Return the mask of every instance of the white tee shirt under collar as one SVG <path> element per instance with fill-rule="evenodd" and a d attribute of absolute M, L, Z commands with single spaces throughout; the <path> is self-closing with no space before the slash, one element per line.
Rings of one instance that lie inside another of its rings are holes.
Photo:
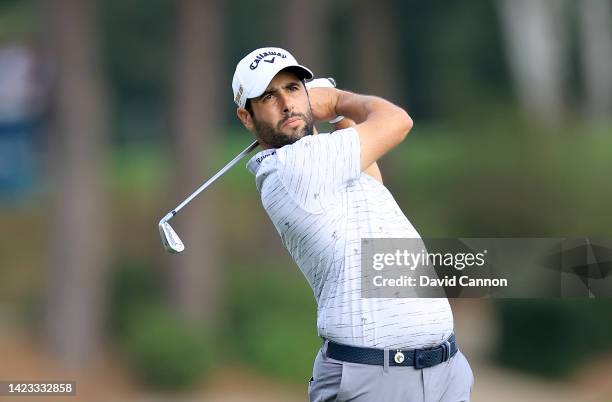
<path fill-rule="evenodd" d="M 418 233 L 401 210 L 387 188 L 360 170 L 360 143 L 358 134 L 353 127 L 328 134 L 319 134 L 305 137 L 293 144 L 280 148 L 261 151 L 251 158 L 246 167 L 256 176 L 256 184 L 264 207 L 280 236 L 283 243 L 311 286 L 317 302 L 317 326 L 319 336 L 338 342 L 357 346 L 403 348 L 427 347 L 440 343 L 450 335 L 453 329 L 452 313 L 447 298 L 361 298 L 361 238 L 420 238 Z"/>

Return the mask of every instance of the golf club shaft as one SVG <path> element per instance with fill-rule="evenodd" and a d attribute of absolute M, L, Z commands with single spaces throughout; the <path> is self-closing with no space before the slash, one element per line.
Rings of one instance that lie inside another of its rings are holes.
<path fill-rule="evenodd" d="M 228 170 L 258 146 L 258 142 L 255 141 L 246 148 L 218 172 L 203 184 L 195 191 L 175 208 L 165 216 L 162 220 L 167 222 L 170 219 L 187 204 L 194 198 Z"/>

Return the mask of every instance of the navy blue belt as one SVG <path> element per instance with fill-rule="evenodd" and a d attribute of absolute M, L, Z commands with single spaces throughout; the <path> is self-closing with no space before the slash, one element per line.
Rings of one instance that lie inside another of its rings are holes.
<path fill-rule="evenodd" d="M 447 361 L 457 353 L 458 349 L 454 333 L 448 339 L 439 345 L 430 348 L 418 349 L 387 349 L 389 366 L 413 366 L 417 369 L 434 366 L 443 362 Z M 341 361 L 373 365 L 384 365 L 385 361 L 385 352 L 383 349 L 359 347 L 336 343 L 329 340 L 326 353 L 327 357 Z"/>

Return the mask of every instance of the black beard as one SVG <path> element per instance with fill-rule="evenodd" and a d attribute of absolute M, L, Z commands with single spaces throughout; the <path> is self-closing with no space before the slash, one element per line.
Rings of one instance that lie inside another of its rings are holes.
<path fill-rule="evenodd" d="M 307 114 L 295 113 L 288 115 L 278 123 L 276 127 L 266 123 L 258 121 L 253 117 L 255 128 L 258 135 L 266 144 L 272 148 L 277 149 L 296 142 L 305 136 L 314 134 L 314 118 L 310 109 Z M 289 119 L 295 117 L 301 118 L 305 123 L 304 127 L 291 134 L 286 134 L 281 131 L 282 125 Z"/>

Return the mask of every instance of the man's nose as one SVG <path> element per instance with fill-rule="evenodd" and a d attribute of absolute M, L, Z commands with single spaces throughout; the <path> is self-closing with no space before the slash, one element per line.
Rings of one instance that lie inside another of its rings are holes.
<path fill-rule="evenodd" d="M 279 100 L 280 100 L 283 113 L 288 113 L 292 111 L 293 109 L 293 104 L 290 98 L 287 94 L 283 93 L 279 93 Z"/>

